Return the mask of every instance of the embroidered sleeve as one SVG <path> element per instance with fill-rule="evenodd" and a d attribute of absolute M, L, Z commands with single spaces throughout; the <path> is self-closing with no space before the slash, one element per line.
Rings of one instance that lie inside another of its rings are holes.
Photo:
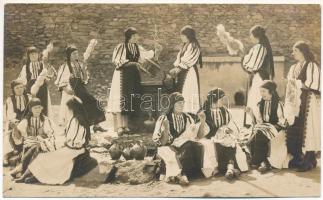
<path fill-rule="evenodd" d="M 126 51 L 125 44 L 119 44 L 114 50 L 112 58 L 112 62 L 115 64 L 117 68 L 121 67 L 121 66 L 129 61 L 129 60 L 126 59 Z"/>
<path fill-rule="evenodd" d="M 68 147 L 75 148 L 82 148 L 86 141 L 86 129 L 80 124 L 76 118 L 72 118 L 69 122 L 67 127 L 65 131 L 66 131 L 66 144 Z"/>
<path fill-rule="evenodd" d="M 307 78 L 304 84 L 305 84 L 305 86 L 311 89 L 315 90 L 320 91 L 320 71 L 318 67 L 315 63 L 311 62 L 308 65 L 306 72 L 306 76 Z"/>
<path fill-rule="evenodd" d="M 22 68 L 22 69 L 17 79 L 23 82 L 24 85 L 28 84 L 27 83 L 27 77 L 26 70 L 26 66 L 25 64 Z"/>
<path fill-rule="evenodd" d="M 55 82 L 55 83 L 59 88 L 64 87 L 68 85 L 69 85 L 70 72 L 66 63 L 62 65 L 61 65 L 59 69 L 57 74 L 57 78 Z"/>
<path fill-rule="evenodd" d="M 11 98 L 9 97 L 6 101 L 6 105 L 5 110 L 6 108 L 5 112 L 6 110 L 6 120 L 9 120 L 7 121 L 12 122 L 16 120 L 16 118 L 17 114 L 14 112 L 13 105 Z"/>
<path fill-rule="evenodd" d="M 263 62 L 267 53 L 266 48 L 261 45 L 262 44 L 258 44 L 256 45 L 250 49 L 249 53 L 243 58 L 243 66 L 247 71 L 251 72 L 259 70 L 262 65 Z"/>
<path fill-rule="evenodd" d="M 178 55 L 177 58 L 177 59 L 174 64 L 174 66 L 183 68 L 184 69 L 188 69 L 196 64 L 199 58 L 200 54 L 200 50 L 198 46 L 190 43 L 184 53 L 183 56 Z"/>
<path fill-rule="evenodd" d="M 27 128 L 28 124 L 27 119 L 23 119 L 17 126 L 17 128 L 23 138 L 27 138 Z"/>
<path fill-rule="evenodd" d="M 152 140 L 159 146 L 164 145 L 162 144 L 166 142 L 164 141 L 161 140 L 168 137 L 168 141 L 166 143 L 168 144 L 171 143 L 172 139 L 172 136 L 170 135 L 169 124 L 168 126 L 168 130 L 166 126 L 165 128 L 164 121 L 168 118 L 164 115 L 161 115 L 158 119 L 156 123 L 154 131 Z M 168 135 L 163 135 L 166 134 Z"/>
<path fill-rule="evenodd" d="M 45 118 L 44 125 L 44 134 L 47 136 L 42 140 L 41 147 L 44 152 L 52 151 L 56 150 L 55 139 L 54 132 L 55 126 L 53 122 L 48 118 Z"/>

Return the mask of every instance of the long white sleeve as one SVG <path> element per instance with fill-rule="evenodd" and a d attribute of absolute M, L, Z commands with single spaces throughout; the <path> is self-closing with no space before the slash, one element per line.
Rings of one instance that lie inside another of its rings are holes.
<path fill-rule="evenodd" d="M 184 69 L 188 69 L 193 66 L 197 63 L 200 55 L 200 50 L 198 46 L 191 43 L 189 43 L 182 57 L 181 55 L 182 53 L 180 52 L 178 53 L 176 61 L 174 62 L 174 66 L 176 67 L 180 67 Z"/>
<path fill-rule="evenodd" d="M 263 63 L 267 52 L 266 48 L 260 44 L 258 44 L 256 45 L 250 49 L 249 53 L 246 55 L 245 56 L 243 60 L 243 66 L 246 70 L 251 72 L 259 70 Z"/>

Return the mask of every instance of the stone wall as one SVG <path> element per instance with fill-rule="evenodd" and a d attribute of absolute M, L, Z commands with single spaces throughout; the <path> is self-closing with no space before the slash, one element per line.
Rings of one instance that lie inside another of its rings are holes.
<path fill-rule="evenodd" d="M 92 89 L 92 93 L 97 95 L 106 93 L 108 84 L 111 80 L 114 67 L 111 62 L 111 58 L 114 47 L 124 40 L 123 32 L 126 27 L 133 26 L 139 30 L 141 37 L 140 42 L 148 49 L 153 49 L 155 25 L 158 31 L 159 43 L 165 48 L 159 58 L 161 65 L 165 71 L 171 66 L 180 47 L 179 31 L 184 25 L 189 24 L 195 28 L 205 56 L 219 56 L 228 55 L 226 49 L 220 42 L 216 35 L 216 24 L 223 24 L 233 37 L 241 40 L 247 49 L 252 45 L 249 39 L 249 29 L 256 24 L 264 25 L 267 29 L 267 34 L 270 39 L 274 54 L 280 56 L 286 56 L 286 69 L 292 61 L 290 54 L 292 45 L 298 40 L 305 40 L 311 42 L 313 50 L 320 61 L 320 5 L 183 5 L 171 4 L 156 5 L 140 4 L 134 5 L 100 4 L 5 4 L 5 11 L 4 43 L 5 53 L 5 67 L 16 67 L 17 71 L 21 68 L 26 47 L 34 45 L 40 48 L 45 48 L 46 44 L 50 40 L 54 41 L 55 48 L 51 56 L 51 61 L 57 69 L 64 60 L 64 47 L 70 43 L 75 43 L 83 53 L 90 39 L 97 37 L 99 42 L 93 54 L 89 60 L 89 66 L 92 76 L 92 80 L 88 86 Z M 144 80 L 150 79 L 144 76 Z"/>

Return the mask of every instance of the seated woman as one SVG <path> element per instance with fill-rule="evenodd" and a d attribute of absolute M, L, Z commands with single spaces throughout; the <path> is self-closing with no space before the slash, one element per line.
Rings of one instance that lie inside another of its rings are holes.
<path fill-rule="evenodd" d="M 288 168 L 288 163 L 289 159 L 287 153 L 287 148 L 285 143 L 286 139 L 285 131 L 283 130 L 287 127 L 287 122 L 284 116 L 283 102 L 282 104 L 276 90 L 277 85 L 272 81 L 267 80 L 260 88 L 261 99 L 258 105 L 258 110 L 253 111 L 249 108 L 247 108 L 247 112 L 251 115 L 254 120 L 255 125 L 250 139 L 251 141 L 250 146 L 251 150 L 252 164 L 262 173 L 268 172 L 272 166 L 276 168 L 281 168 L 285 167 Z"/>
<path fill-rule="evenodd" d="M 6 100 L 5 107 L 5 118 L 6 124 L 5 128 L 4 149 L 4 166 L 7 166 L 9 163 L 9 159 L 11 155 L 21 153 L 22 149 L 22 138 L 17 129 L 18 124 L 23 118 L 27 111 L 27 107 L 30 97 L 25 91 L 25 87 L 22 81 L 17 80 L 13 80 L 11 83 L 12 95 Z"/>
<path fill-rule="evenodd" d="M 67 111 L 68 123 L 65 130 L 65 134 L 66 138 L 65 142 L 65 146 L 55 151 L 39 154 L 34 160 L 28 167 L 28 168 L 21 178 L 16 181 L 20 182 L 27 181 L 32 179 L 36 179 L 40 182 L 46 184 L 63 184 L 80 171 L 84 170 L 82 164 L 88 157 L 89 159 L 89 154 L 85 147 L 90 139 L 90 132 L 89 123 L 87 119 L 85 114 L 86 112 L 82 103 L 80 99 L 74 96 L 66 102 L 68 110 Z"/>
<path fill-rule="evenodd" d="M 28 109 L 29 109 L 28 113 L 24 119 L 17 125 L 17 128 L 20 133 L 22 137 L 23 145 L 21 164 L 14 169 L 11 174 L 13 177 L 17 177 L 18 174 L 25 172 L 32 160 L 36 158 L 39 153 L 44 152 L 52 151 L 56 149 L 53 125 L 52 121 L 42 113 L 43 107 L 39 98 L 32 98 L 29 102 Z"/>
<path fill-rule="evenodd" d="M 189 183 L 187 176 L 192 177 L 201 173 L 202 159 L 203 158 L 201 149 L 201 145 L 196 142 L 192 141 L 190 136 L 192 128 L 190 127 L 194 126 L 194 119 L 188 114 L 183 112 L 184 100 L 183 96 L 180 93 L 176 92 L 169 96 L 170 103 L 169 108 L 165 114 L 160 116 L 156 123 L 156 125 L 153 136 L 153 141 L 159 146 L 157 154 L 164 162 L 166 169 L 166 182 L 184 184 L 184 185 Z"/>
<path fill-rule="evenodd" d="M 218 169 L 219 174 L 225 174 L 225 177 L 229 179 L 233 178 L 240 174 L 240 170 L 245 172 L 247 169 L 246 158 L 243 153 L 241 159 L 236 159 L 237 149 L 238 148 L 240 154 L 242 152 L 241 148 L 237 145 L 236 141 L 238 137 L 237 131 L 233 131 L 233 129 L 238 127 L 229 127 L 234 124 L 231 114 L 224 104 L 224 100 L 225 94 L 223 90 L 219 88 L 213 90 L 208 93 L 207 99 L 204 103 L 202 112 L 206 115 L 206 122 L 209 128 L 208 134 L 205 134 L 205 138 L 210 139 L 215 143 L 216 155 L 217 162 L 212 162 L 215 164 L 213 167 Z M 215 175 L 216 171 L 213 172 Z"/>

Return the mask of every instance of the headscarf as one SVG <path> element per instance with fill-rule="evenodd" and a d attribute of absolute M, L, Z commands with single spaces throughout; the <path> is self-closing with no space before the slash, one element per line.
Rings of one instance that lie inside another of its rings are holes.
<path fill-rule="evenodd" d="M 170 102 L 167 112 L 166 110 L 166 114 L 169 114 L 173 112 L 174 111 L 174 107 L 175 103 L 180 101 L 184 101 L 184 98 L 181 93 L 177 92 L 175 92 L 169 95 L 169 102 Z"/>

